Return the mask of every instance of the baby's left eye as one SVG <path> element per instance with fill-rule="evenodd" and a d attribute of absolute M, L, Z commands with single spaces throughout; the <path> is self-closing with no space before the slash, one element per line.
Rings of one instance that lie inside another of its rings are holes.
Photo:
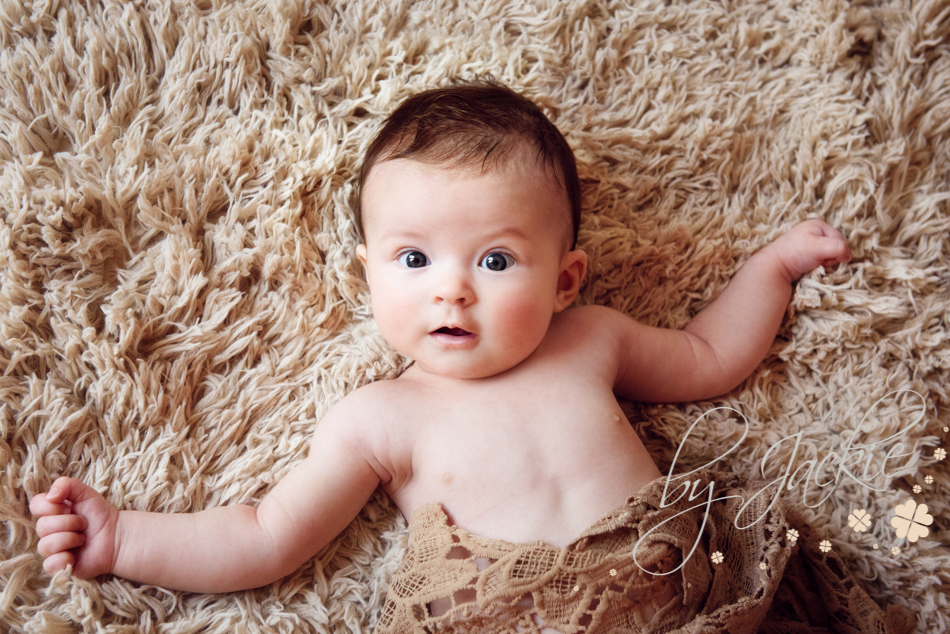
<path fill-rule="evenodd" d="M 479 265 L 491 271 L 502 271 L 514 265 L 514 259 L 506 254 L 497 252 L 493 252 L 485 256 Z"/>

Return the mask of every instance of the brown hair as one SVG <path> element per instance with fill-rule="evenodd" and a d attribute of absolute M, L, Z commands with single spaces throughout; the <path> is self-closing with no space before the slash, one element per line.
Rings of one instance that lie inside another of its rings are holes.
<path fill-rule="evenodd" d="M 576 244 L 580 215 L 581 192 L 574 155 L 564 137 L 536 104 L 507 87 L 491 79 L 477 79 L 470 81 L 455 80 L 450 86 L 425 91 L 409 97 L 392 112 L 369 147 L 360 170 L 357 191 L 356 220 L 358 229 L 363 235 L 362 192 L 371 169 L 378 163 L 388 160 L 403 158 L 445 165 L 450 168 L 479 165 L 483 171 L 503 164 L 525 149 L 536 150 L 536 158 L 545 169 L 551 168 L 558 184 L 567 195 L 572 220 L 572 249 Z"/>

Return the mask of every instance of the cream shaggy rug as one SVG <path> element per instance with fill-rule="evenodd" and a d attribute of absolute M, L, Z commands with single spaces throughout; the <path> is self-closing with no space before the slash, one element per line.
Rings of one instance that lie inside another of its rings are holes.
<path fill-rule="evenodd" d="M 723 398 L 687 405 L 628 406 L 629 417 L 664 470 L 683 440 L 677 471 L 709 463 L 773 480 L 788 468 L 827 458 L 823 490 L 806 479 L 785 494 L 799 505 L 876 599 L 912 607 L 924 632 L 948 631 L 950 573 L 950 461 L 937 459 L 950 442 L 950 318 L 950 2 L 817 0 L 469 2 L 465 0 L 292 2 L 150 0 L 0 2 L 0 630 L 35 632 L 368 632 L 374 627 L 390 577 L 405 547 L 404 525 L 385 496 L 377 496 L 335 542 L 299 571 L 267 588 L 224 595 L 183 594 L 106 577 L 86 582 L 43 574 L 27 500 L 61 474 L 82 478 L 122 508 L 180 512 L 260 499 L 306 453 L 313 428 L 331 404 L 366 382 L 395 376 L 406 363 L 376 333 L 355 248 L 354 183 L 361 155 L 383 117 L 405 96 L 453 77 L 490 73 L 542 104 L 576 150 L 585 194 L 581 242 L 593 264 L 580 302 L 610 305 L 650 324 L 680 327 L 718 293 L 751 253 L 806 217 L 818 217 L 843 230 L 854 253 L 851 265 L 811 273 L 798 283 L 786 320 L 768 357 L 748 380 Z M 929 509 L 929 534 L 912 543 L 898 528 L 917 530 L 924 516 L 902 517 L 896 508 L 911 499 Z M 870 457 L 868 488 L 833 466 L 849 446 L 857 477 Z M 859 465 L 858 444 L 873 445 Z"/>

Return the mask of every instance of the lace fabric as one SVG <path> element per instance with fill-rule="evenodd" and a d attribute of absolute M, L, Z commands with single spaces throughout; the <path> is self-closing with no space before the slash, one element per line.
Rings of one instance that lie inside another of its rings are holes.
<path fill-rule="evenodd" d="M 907 634 L 916 627 L 912 612 L 893 604 L 883 611 L 856 582 L 835 551 L 821 552 L 818 535 L 771 490 L 753 497 L 766 483 L 751 484 L 738 474 L 706 470 L 689 475 L 688 480 L 702 482 L 691 490 L 702 491 L 713 482 L 715 497 L 738 496 L 712 503 L 704 524 L 704 507 L 686 511 L 704 501 L 683 495 L 675 504 L 659 508 L 666 477 L 651 482 L 619 508 L 609 512 L 563 549 L 543 543 L 517 544 L 477 536 L 451 524 L 440 504 L 420 506 L 409 522 L 409 550 L 394 578 L 375 633 L 472 632 L 495 634 L 520 632 L 572 634 L 586 632 L 770 633 L 774 632 Z M 665 499 L 677 499 L 675 478 Z M 797 541 L 788 537 L 791 528 L 799 532 Z"/>

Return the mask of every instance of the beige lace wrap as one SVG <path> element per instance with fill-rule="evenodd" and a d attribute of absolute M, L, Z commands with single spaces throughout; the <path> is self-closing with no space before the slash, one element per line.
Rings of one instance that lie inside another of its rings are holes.
<path fill-rule="evenodd" d="M 857 583 L 834 549 L 822 553 L 818 535 L 770 488 L 752 499 L 767 483 L 750 484 L 742 475 L 704 470 L 671 482 L 665 497 L 670 506 L 659 508 L 666 478 L 660 477 L 629 498 L 626 504 L 606 515 L 563 549 L 542 543 L 518 544 L 478 537 L 450 524 L 440 504 L 424 505 L 413 514 L 409 526 L 409 545 L 404 562 L 391 581 L 389 594 L 375 632 L 379 634 L 419 632 L 559 632 L 570 634 L 579 632 L 778 633 L 812 633 L 827 632 L 905 634 L 914 631 L 916 620 L 908 609 L 891 604 L 884 612 Z M 714 497 L 739 496 L 711 503 L 705 525 L 703 521 L 709 482 L 714 485 Z M 681 485 L 686 479 L 697 496 L 690 502 Z M 790 538 L 789 528 L 798 531 L 797 539 Z M 740 516 L 740 507 L 752 500 Z"/>

